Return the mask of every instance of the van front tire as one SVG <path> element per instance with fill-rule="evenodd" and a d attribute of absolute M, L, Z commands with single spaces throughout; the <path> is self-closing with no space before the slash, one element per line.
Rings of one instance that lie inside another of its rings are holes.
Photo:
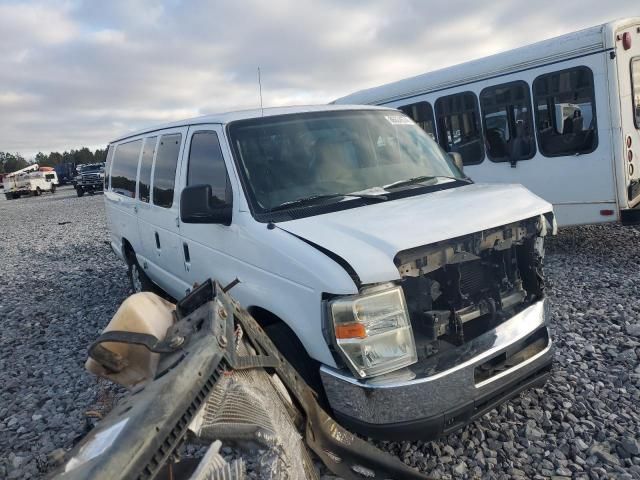
<path fill-rule="evenodd" d="M 296 335 L 286 323 L 280 321 L 266 326 L 264 330 L 281 353 L 285 358 L 295 369 L 302 378 L 318 395 L 317 399 L 322 407 L 326 409 L 329 408 L 320 376 L 319 370 L 320 364 L 309 356 L 304 347 Z"/>
<path fill-rule="evenodd" d="M 77 197 L 82 197 L 84 194 L 84 190 L 82 188 L 78 187 L 77 186 L 76 191 Z"/>

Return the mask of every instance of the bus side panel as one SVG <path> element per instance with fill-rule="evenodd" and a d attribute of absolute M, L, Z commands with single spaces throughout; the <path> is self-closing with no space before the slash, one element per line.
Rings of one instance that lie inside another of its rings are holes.
<path fill-rule="evenodd" d="M 471 90 L 479 97 L 482 90 L 487 87 L 521 80 L 528 83 L 533 103 L 532 85 L 535 79 L 541 75 L 584 65 L 593 71 L 598 145 L 592 153 L 578 155 L 546 157 L 540 152 L 537 128 L 536 130 L 536 154 L 532 159 L 518 161 L 513 169 L 509 162 L 492 162 L 486 155 L 482 164 L 465 166 L 465 173 L 477 182 L 500 183 L 519 183 L 546 200 L 554 204 L 554 208 L 561 212 L 557 221 L 561 226 L 618 221 L 617 196 L 612 157 L 612 141 L 611 114 L 609 106 L 608 71 L 609 53 L 605 52 L 549 65 L 434 93 L 430 93 L 384 105 L 397 107 L 427 100 L 432 106 L 439 97 Z"/>

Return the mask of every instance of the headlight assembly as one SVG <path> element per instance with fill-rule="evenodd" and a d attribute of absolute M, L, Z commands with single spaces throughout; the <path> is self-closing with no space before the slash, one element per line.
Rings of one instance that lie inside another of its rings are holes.
<path fill-rule="evenodd" d="M 353 373 L 359 378 L 370 377 L 390 372 L 414 363 L 418 360 L 410 321 L 402 289 L 396 286 L 387 288 L 365 291 L 358 295 L 341 297 L 330 302 L 330 309 L 337 348 L 345 359 Z"/>

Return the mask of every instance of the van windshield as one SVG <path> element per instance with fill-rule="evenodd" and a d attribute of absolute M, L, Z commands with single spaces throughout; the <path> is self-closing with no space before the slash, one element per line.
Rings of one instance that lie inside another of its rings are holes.
<path fill-rule="evenodd" d="M 229 133 L 233 148 L 249 191 L 248 195 L 258 213 L 311 197 L 336 196 L 350 194 L 385 193 L 382 187 L 394 184 L 410 186 L 411 179 L 434 183 L 466 180 L 447 155 L 423 130 L 402 113 L 388 110 L 314 112 L 237 121 L 230 124 Z"/>

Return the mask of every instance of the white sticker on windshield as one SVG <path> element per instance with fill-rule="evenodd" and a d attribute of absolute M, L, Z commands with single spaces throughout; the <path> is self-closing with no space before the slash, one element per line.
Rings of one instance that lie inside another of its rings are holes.
<path fill-rule="evenodd" d="M 411 125 L 414 123 L 411 119 L 404 115 L 385 115 L 385 118 L 393 125 Z"/>

